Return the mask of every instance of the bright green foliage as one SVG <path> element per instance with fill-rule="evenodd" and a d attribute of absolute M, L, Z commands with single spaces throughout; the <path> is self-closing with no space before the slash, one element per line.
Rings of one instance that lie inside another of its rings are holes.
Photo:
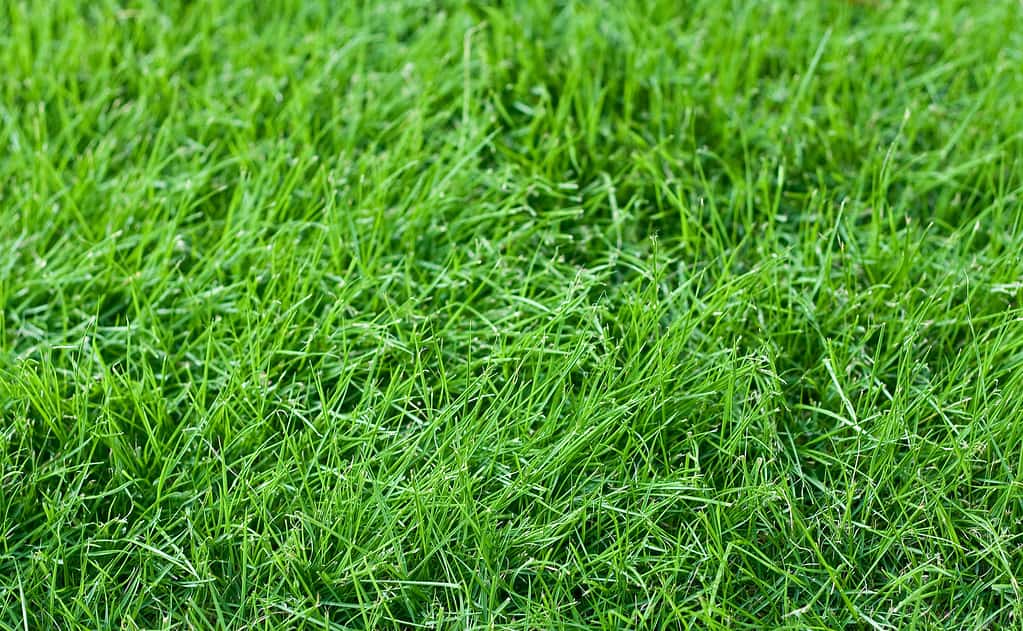
<path fill-rule="evenodd" d="M 800 0 L 431 2 L 10 0 L 0 4 L 0 626 L 13 629 L 180 628 L 840 629 L 1017 628 L 1023 616 L 1023 7 L 1019 0 Z"/>

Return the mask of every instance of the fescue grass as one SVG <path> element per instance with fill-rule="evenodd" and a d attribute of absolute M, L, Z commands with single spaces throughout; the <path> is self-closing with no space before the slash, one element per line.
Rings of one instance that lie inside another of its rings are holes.
<path fill-rule="evenodd" d="M 765 629 L 1003 629 L 1023 626 L 1023 10 L 1019 0 L 854 3 L 842 0 L 427 2 L 9 0 L 0 13 L 0 626 L 12 629 L 414 629 Z"/>

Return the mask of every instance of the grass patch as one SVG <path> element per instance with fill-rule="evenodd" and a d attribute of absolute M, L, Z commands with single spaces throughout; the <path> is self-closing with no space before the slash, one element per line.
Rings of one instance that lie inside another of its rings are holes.
<path fill-rule="evenodd" d="M 0 626 L 7 628 L 712 628 L 1012 628 L 1023 615 L 1023 473 L 1023 6 L 1019 2 L 911 1 L 377 2 L 137 2 L 9 1 L 0 12 L 0 506 Z"/>

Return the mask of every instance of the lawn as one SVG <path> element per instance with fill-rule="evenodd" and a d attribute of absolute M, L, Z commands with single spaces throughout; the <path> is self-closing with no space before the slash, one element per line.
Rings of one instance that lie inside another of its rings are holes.
<path fill-rule="evenodd" d="M 1020 0 L 741 0 L 302 1 L 9 0 L 0 6 L 0 629 L 1003 629 L 1023 627 L 1023 37 Z"/>

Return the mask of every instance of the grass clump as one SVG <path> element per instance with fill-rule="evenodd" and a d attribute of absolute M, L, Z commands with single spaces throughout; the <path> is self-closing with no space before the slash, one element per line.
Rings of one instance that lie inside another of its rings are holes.
<path fill-rule="evenodd" d="M 1023 126 L 1023 5 L 1014 1 L 848 2 L 374 2 L 177 2 L 8 2 L 0 12 L 0 560 L 0 624 L 7 628 L 793 628 L 1011 628 L 1020 624 L 1023 520 Z"/>

